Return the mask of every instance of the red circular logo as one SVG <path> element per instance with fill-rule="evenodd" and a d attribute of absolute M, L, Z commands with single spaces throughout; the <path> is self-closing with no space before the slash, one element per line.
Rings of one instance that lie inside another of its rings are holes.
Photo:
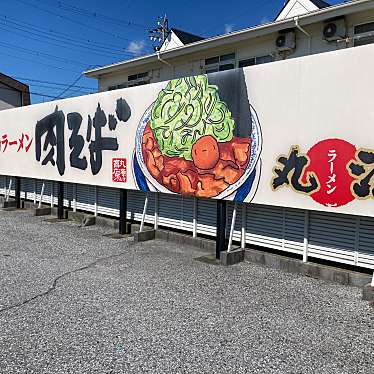
<path fill-rule="evenodd" d="M 348 163 L 355 158 L 356 147 L 345 140 L 337 139 L 327 139 L 317 143 L 306 152 L 311 162 L 305 171 L 315 173 L 318 179 L 320 186 L 319 190 L 310 195 L 316 202 L 329 207 L 338 207 L 346 204 L 355 199 L 351 192 L 350 187 L 354 177 L 349 175 L 347 168 Z M 308 174 L 304 173 L 304 177 Z"/>

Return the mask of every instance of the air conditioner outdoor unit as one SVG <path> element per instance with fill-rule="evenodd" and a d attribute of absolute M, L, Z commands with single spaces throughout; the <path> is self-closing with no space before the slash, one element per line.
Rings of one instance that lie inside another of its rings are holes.
<path fill-rule="evenodd" d="M 280 52 L 291 51 L 295 49 L 296 47 L 296 37 L 295 32 L 294 30 L 290 30 L 288 31 L 280 32 L 280 35 L 277 37 L 276 42 L 276 46 L 278 51 Z"/>
<path fill-rule="evenodd" d="M 346 30 L 345 19 L 343 18 L 340 18 L 328 21 L 324 24 L 323 31 L 323 38 L 327 41 L 331 42 L 340 40 L 346 38 Z"/>

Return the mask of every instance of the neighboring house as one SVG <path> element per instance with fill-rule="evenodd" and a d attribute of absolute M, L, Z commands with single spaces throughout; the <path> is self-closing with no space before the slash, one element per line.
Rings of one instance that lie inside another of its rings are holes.
<path fill-rule="evenodd" d="M 160 52 L 164 52 L 164 51 L 179 47 L 181 47 L 185 45 L 203 40 L 204 38 L 184 31 L 174 28 L 172 28 L 169 33 L 169 34 L 160 49 Z"/>
<path fill-rule="evenodd" d="M 8 109 L 16 107 L 30 105 L 30 96 L 29 89 L 28 85 L 22 83 L 4 74 L 0 73 L 0 110 Z"/>
<path fill-rule="evenodd" d="M 282 20 L 287 18 L 291 18 L 297 16 L 328 7 L 331 5 L 321 0 L 295 0 L 297 1 L 288 0 L 275 18 L 276 21 Z"/>
<path fill-rule="evenodd" d="M 98 78 L 99 91 L 103 91 L 156 82 L 178 77 L 225 70 L 257 64 L 268 63 L 279 60 L 326 52 L 374 42 L 374 0 L 362 0 L 352 1 L 332 6 L 321 0 L 288 0 L 273 22 L 205 39 L 176 29 L 172 29 L 167 39 L 158 52 L 152 54 L 94 69 L 85 72 L 85 76 Z"/>

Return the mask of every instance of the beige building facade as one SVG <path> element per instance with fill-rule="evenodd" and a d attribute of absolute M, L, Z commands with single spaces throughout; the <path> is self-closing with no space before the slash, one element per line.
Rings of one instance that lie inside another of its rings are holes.
<path fill-rule="evenodd" d="M 363 0 L 353 1 L 333 6 L 318 7 L 311 1 L 289 0 L 274 22 L 186 44 L 178 43 L 172 29 L 170 38 L 171 44 L 167 41 L 160 51 L 153 54 L 95 69 L 85 72 L 86 76 L 97 78 L 99 91 L 103 91 L 141 84 L 152 83 L 180 77 L 265 63 L 269 63 L 302 56 L 327 52 L 340 49 L 356 47 L 363 44 L 374 42 L 374 0 Z M 336 29 L 335 33 L 328 29 L 329 25 Z M 277 45 L 282 39 L 285 44 L 284 46 Z M 326 3 L 317 2 L 320 6 Z M 291 11 L 285 13 L 289 7 Z"/>

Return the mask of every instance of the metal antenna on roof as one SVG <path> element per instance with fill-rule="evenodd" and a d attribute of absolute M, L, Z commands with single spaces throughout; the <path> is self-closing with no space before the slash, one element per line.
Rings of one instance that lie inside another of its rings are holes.
<path fill-rule="evenodd" d="M 159 50 L 168 36 L 170 31 L 168 25 L 168 19 L 166 15 L 162 16 L 164 17 L 159 17 L 157 23 L 157 27 L 153 29 L 149 30 L 149 37 L 152 42 L 157 43 L 157 44 L 153 46 L 154 50 L 157 51 Z"/>

